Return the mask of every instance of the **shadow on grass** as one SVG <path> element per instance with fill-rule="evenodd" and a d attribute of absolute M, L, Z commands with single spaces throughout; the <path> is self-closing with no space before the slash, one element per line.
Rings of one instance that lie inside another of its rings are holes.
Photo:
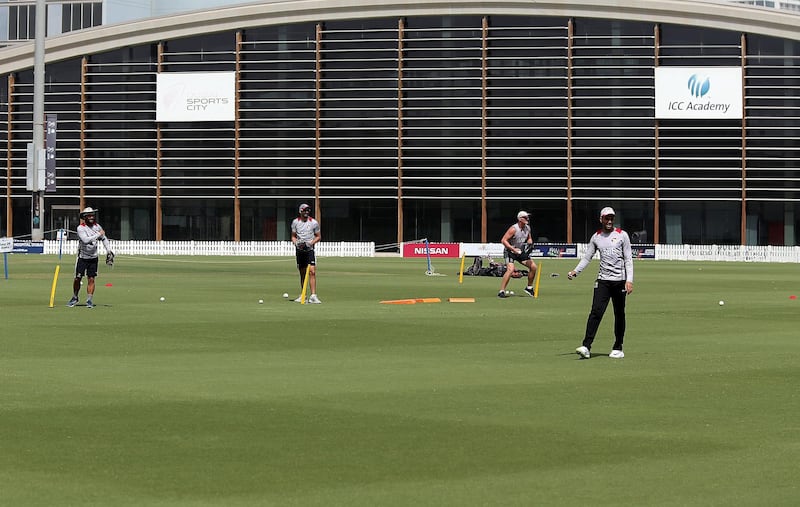
<path fill-rule="evenodd" d="M 135 491 L 144 496 L 223 499 L 248 494 L 279 498 L 309 490 L 373 484 L 474 478 L 536 470 L 543 471 L 605 463 L 618 463 L 676 453 L 707 454 L 723 447 L 705 439 L 680 436 L 654 438 L 629 435 L 623 444 L 614 439 L 597 439 L 595 434 L 544 419 L 534 421 L 523 418 L 492 423 L 476 416 L 468 408 L 449 416 L 410 417 L 415 408 L 398 406 L 395 413 L 376 413 L 371 411 L 379 400 L 361 399 L 361 407 L 331 408 L 332 399 L 324 398 L 291 402 L 243 402 L 185 399 L 149 403 L 121 401 L 95 405 L 78 404 L 43 410 L 19 410 L 5 413 L 3 425 L 6 443 L 2 459 L 7 468 L 61 478 L 39 494 L 62 495 L 75 483 L 128 495 Z"/>

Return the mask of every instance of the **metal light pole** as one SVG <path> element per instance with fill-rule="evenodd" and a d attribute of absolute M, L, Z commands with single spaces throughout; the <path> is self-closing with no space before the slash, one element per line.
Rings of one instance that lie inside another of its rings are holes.
<path fill-rule="evenodd" d="M 44 195 L 41 189 L 44 183 L 40 180 L 39 169 L 44 167 L 43 151 L 44 141 L 44 99 L 45 65 L 46 10 L 46 0 L 36 0 L 35 15 L 34 79 L 33 102 L 33 163 L 32 218 L 31 239 L 38 242 L 44 238 Z"/>

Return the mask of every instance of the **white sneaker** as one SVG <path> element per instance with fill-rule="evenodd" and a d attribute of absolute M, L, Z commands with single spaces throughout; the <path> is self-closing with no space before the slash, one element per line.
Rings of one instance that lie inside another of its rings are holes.
<path fill-rule="evenodd" d="M 302 303 L 303 299 L 302 301 L 302 296 L 298 296 L 295 300 L 294 298 L 294 302 L 298 303 Z"/>
<path fill-rule="evenodd" d="M 624 352 L 621 350 L 612 350 L 612 351 L 609 355 L 610 358 L 616 358 L 614 359 L 624 358 Z"/>
<path fill-rule="evenodd" d="M 584 359 L 587 359 L 591 357 L 590 352 L 588 348 L 584 346 L 581 346 L 575 349 L 576 353 Z"/>
<path fill-rule="evenodd" d="M 322 303 L 320 299 L 318 298 L 316 294 L 313 294 L 309 297 L 308 302 L 308 303 L 313 304 L 320 304 Z"/>

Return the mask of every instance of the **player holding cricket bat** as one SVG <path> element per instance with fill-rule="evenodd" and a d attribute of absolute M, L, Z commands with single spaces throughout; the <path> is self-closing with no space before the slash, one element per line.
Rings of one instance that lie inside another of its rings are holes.
<path fill-rule="evenodd" d="M 111 250 L 109 241 L 104 230 L 96 221 L 97 210 L 87 206 L 80 214 L 82 222 L 77 229 L 79 241 L 78 254 L 75 271 L 75 278 L 73 284 L 73 296 L 66 305 L 73 308 L 79 301 L 78 295 L 80 290 L 83 276 L 88 276 L 86 307 L 90 309 L 94 307 L 93 297 L 95 289 L 95 279 L 98 273 L 98 243 L 102 242 L 107 251 L 106 264 L 113 267 L 114 254 Z"/>

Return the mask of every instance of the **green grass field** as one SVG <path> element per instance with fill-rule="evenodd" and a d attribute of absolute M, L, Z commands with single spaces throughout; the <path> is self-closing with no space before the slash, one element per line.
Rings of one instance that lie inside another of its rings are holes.
<path fill-rule="evenodd" d="M 500 278 L 466 277 L 459 286 L 456 260 L 434 262 L 442 277 L 426 277 L 424 260 L 323 258 L 319 267 L 319 305 L 299 305 L 281 297 L 299 295 L 297 271 L 291 258 L 119 257 L 113 271 L 102 265 L 93 309 L 64 307 L 70 296 L 73 258 L 63 259 L 54 308 L 48 306 L 56 257 L 9 255 L 9 280 L 0 279 L 0 505 L 192 506 L 517 506 L 550 505 L 667 506 L 796 505 L 800 496 L 797 473 L 800 456 L 800 299 L 800 272 L 795 265 L 637 261 L 637 284 L 629 300 L 625 360 L 610 360 L 613 312 L 606 314 L 590 360 L 579 360 L 574 351 L 583 336 L 597 260 L 574 282 L 565 277 L 576 261 L 544 259 L 539 299 L 522 297 L 523 280 L 512 281 L 517 298 L 496 299 Z M 442 297 L 440 304 L 383 305 L 381 299 Z M 474 304 L 446 303 L 448 297 L 476 297 Z"/>

